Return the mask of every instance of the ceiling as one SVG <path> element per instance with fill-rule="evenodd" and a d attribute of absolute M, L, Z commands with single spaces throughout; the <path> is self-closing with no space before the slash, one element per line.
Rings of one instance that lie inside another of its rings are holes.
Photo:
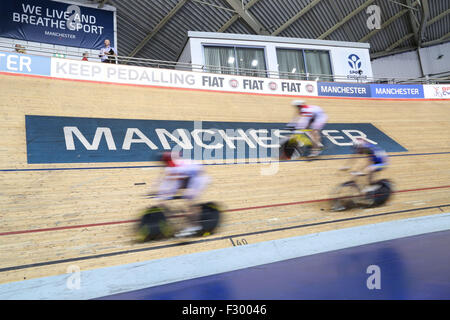
<path fill-rule="evenodd" d="M 387 55 L 406 51 L 450 41 L 450 0 L 258 0 L 82 0 L 81 2 L 94 4 L 100 7 L 107 5 L 117 7 L 117 47 L 121 56 L 169 61 L 176 61 L 186 43 L 188 31 L 197 31 L 265 35 L 300 38 L 332 40 L 370 43 L 370 51 L 372 59 Z M 376 12 L 380 13 L 379 25 L 368 23 L 369 18 Z"/>

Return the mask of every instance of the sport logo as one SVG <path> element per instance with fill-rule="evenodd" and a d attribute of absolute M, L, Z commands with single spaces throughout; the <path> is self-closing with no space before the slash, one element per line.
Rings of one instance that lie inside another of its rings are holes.
<path fill-rule="evenodd" d="M 348 63 L 352 69 L 357 70 L 361 68 L 362 63 L 359 57 L 355 54 L 352 54 L 348 56 Z"/>
<path fill-rule="evenodd" d="M 363 70 L 361 69 L 362 63 L 362 62 L 359 56 L 355 54 L 352 54 L 348 56 L 348 63 L 351 68 L 348 75 L 347 76 L 348 79 L 355 79 L 366 78 L 366 76 L 363 76 Z"/>
<path fill-rule="evenodd" d="M 314 86 L 312 84 L 308 84 L 306 85 L 306 89 L 309 93 L 313 93 L 314 91 Z"/>

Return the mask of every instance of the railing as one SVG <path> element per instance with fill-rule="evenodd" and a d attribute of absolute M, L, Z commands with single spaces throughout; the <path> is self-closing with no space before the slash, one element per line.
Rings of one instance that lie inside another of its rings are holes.
<path fill-rule="evenodd" d="M 215 74 L 222 74 L 257 77 L 272 78 L 276 78 L 290 80 L 329 81 L 369 83 L 400 84 L 427 84 L 450 83 L 450 74 L 445 76 L 427 76 L 419 78 L 391 78 L 361 77 L 349 78 L 345 75 L 314 74 L 308 73 L 301 73 L 283 72 L 251 68 L 241 68 L 221 66 L 206 65 L 169 61 L 121 56 L 116 56 L 116 64 L 130 65 L 157 68 L 214 73 Z M 23 48 L 26 54 L 50 56 L 77 60 L 81 60 L 83 56 L 82 51 L 67 49 L 62 52 L 55 48 L 43 48 L 39 46 L 30 44 Z M 14 46 L 9 42 L 2 42 L 0 39 L 0 51 L 16 51 Z M 99 55 L 86 54 L 88 61 L 100 61 Z"/>

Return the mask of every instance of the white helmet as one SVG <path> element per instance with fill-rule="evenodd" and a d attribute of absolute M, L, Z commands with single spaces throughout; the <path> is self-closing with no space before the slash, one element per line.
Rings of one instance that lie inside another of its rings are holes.
<path fill-rule="evenodd" d="M 304 100 L 295 100 L 290 103 L 294 106 L 299 107 L 304 106 L 306 104 Z"/>
<path fill-rule="evenodd" d="M 359 151 L 363 148 L 365 147 L 366 141 L 364 139 L 360 138 L 356 138 L 353 142 L 353 149 L 354 147 L 355 151 Z"/>

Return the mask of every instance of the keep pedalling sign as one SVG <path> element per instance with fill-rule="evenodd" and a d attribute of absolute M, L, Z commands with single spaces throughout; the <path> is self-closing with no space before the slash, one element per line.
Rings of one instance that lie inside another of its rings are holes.
<path fill-rule="evenodd" d="M 193 72 L 168 69 L 148 68 L 116 64 L 106 64 L 64 59 L 52 58 L 51 63 L 51 76 L 56 78 L 84 80 L 150 86 L 208 90 L 214 91 L 247 93 L 276 95 L 317 96 L 317 83 L 313 81 L 285 80 L 281 79 L 249 77 L 230 75 L 218 75 L 200 72 Z"/>

